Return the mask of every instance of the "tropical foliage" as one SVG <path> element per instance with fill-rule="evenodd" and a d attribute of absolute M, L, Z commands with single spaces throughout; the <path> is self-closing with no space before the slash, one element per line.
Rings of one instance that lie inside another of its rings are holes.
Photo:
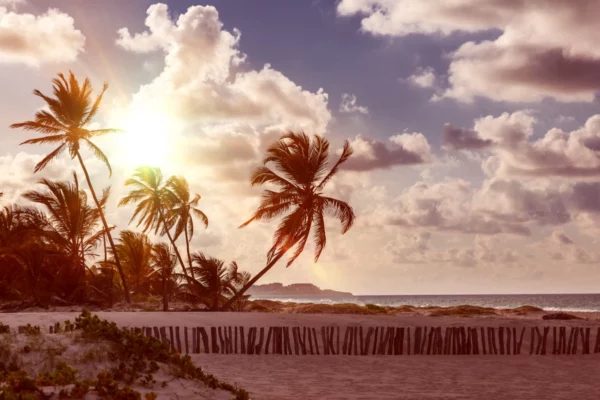
<path fill-rule="evenodd" d="M 284 135 L 267 149 L 262 165 L 252 172 L 251 186 L 266 186 L 259 207 L 243 227 L 255 221 L 279 220 L 265 268 L 254 277 L 240 269 L 235 261 L 224 261 L 192 248 L 197 222 L 208 228 L 209 219 L 200 207 L 201 196 L 191 190 L 190 183 L 182 176 L 164 176 L 159 168 L 141 166 L 123 184 L 129 191 L 117 204 L 133 208 L 130 223 L 134 230 L 108 225 L 104 211 L 111 202 L 109 187 L 97 196 L 81 152 L 84 146 L 112 172 L 108 157 L 92 142 L 96 137 L 120 131 L 113 129 L 90 129 L 108 85 L 93 100 L 90 80 L 78 81 L 71 72 L 68 77 L 60 74 L 53 81 L 53 97 L 47 96 L 37 90 L 33 92 L 45 102 L 47 106 L 36 112 L 33 120 L 15 124 L 11 127 L 37 132 L 42 136 L 26 140 L 22 144 L 50 144 L 57 147 L 36 165 L 33 172 L 39 172 L 63 153 L 77 159 L 85 177 L 88 191 L 81 188 L 76 172 L 68 181 L 41 179 L 35 189 L 22 194 L 15 204 L 6 204 L 0 211 L 0 301 L 19 301 L 21 306 L 86 303 L 112 306 L 115 302 L 159 298 L 165 311 L 173 301 L 183 301 L 201 305 L 210 310 L 228 309 L 245 310 L 249 297 L 245 292 L 290 250 L 289 266 L 301 255 L 311 235 L 315 244 L 314 261 L 318 260 L 326 244 L 325 215 L 341 221 L 343 235 L 353 225 L 355 217 L 351 206 L 345 202 L 326 195 L 324 189 L 353 151 L 346 142 L 338 159 L 329 167 L 329 142 L 322 137 L 290 132 Z"/>

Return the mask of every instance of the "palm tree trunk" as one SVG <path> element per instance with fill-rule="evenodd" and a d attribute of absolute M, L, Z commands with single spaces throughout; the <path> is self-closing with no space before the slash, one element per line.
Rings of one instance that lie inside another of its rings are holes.
<path fill-rule="evenodd" d="M 255 276 L 239 291 L 226 302 L 220 309 L 221 311 L 225 311 L 236 301 L 241 298 L 248 289 L 265 274 L 282 258 L 286 251 L 283 251 L 269 262 L 263 270 L 262 270 Z"/>
<path fill-rule="evenodd" d="M 190 249 L 188 235 L 187 229 L 184 229 L 186 244 L 186 246 L 188 261 L 189 270 L 192 278 L 195 279 L 193 271 L 192 264 Z"/>
<path fill-rule="evenodd" d="M 167 286 L 166 281 L 166 277 L 163 269 L 162 274 L 162 281 L 163 301 L 163 311 L 167 311 L 169 310 L 168 305 Z"/>
<path fill-rule="evenodd" d="M 162 210 L 159 209 L 159 216 L 165 228 L 165 230 L 169 240 L 171 243 L 173 247 L 179 262 L 182 267 L 183 272 L 186 278 L 190 278 L 189 277 L 186 270 L 185 265 L 178 249 L 171 235 L 165 220 Z"/>
<path fill-rule="evenodd" d="M 90 178 L 89 175 L 79 151 L 77 151 L 77 156 L 84 173 L 89 188 L 97 208 L 100 216 L 107 236 L 112 250 L 114 259 L 122 282 L 125 295 L 125 299 L 127 303 L 131 303 L 131 299 L 128 286 L 121 266 L 116 248 L 105 217 L 104 213 L 100 204 L 97 197 Z"/>

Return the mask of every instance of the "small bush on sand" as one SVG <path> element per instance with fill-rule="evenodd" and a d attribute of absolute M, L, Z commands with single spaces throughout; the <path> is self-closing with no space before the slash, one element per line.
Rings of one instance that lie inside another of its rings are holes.
<path fill-rule="evenodd" d="M 292 312 L 298 313 L 319 314 L 323 313 L 330 314 L 346 314 L 369 315 L 375 314 L 376 313 L 364 307 L 355 304 L 349 303 L 342 304 L 313 304 L 301 305 L 295 308 Z"/>
<path fill-rule="evenodd" d="M 10 327 L 8 325 L 4 325 L 6 324 L 0 322 L 0 334 L 6 334 L 10 332 Z"/>
<path fill-rule="evenodd" d="M 440 308 L 429 313 L 429 316 L 434 317 L 452 316 L 459 317 L 466 317 L 486 315 L 496 315 L 496 310 L 492 308 L 472 306 L 466 305 L 462 305 L 458 306 L 444 308 Z"/>
<path fill-rule="evenodd" d="M 571 314 L 560 312 L 558 313 L 554 313 L 543 315 L 542 318 L 544 320 L 566 320 L 581 319 L 581 318 Z"/>
<path fill-rule="evenodd" d="M 506 311 L 512 314 L 521 315 L 526 315 L 530 313 L 532 313 L 543 312 L 544 310 L 540 308 L 533 306 L 525 305 L 527 306 L 523 306 L 511 309 L 507 309 Z"/>
<path fill-rule="evenodd" d="M 403 306 L 395 307 L 393 308 L 393 312 L 398 313 L 406 313 L 415 312 L 416 310 L 416 308 L 412 306 L 406 305 L 401 305 Z"/>
<path fill-rule="evenodd" d="M 384 307 L 374 304 L 369 303 L 364 306 L 370 311 L 380 314 L 386 314 L 387 312 L 387 311 Z"/>

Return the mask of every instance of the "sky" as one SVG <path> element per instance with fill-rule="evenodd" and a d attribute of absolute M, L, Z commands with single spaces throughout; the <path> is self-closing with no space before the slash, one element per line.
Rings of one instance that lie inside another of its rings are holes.
<path fill-rule="evenodd" d="M 238 230 L 260 202 L 260 188 L 249 187 L 249 172 L 259 164 L 265 149 L 287 129 L 322 135 L 332 142 L 332 158 L 347 139 L 356 152 L 327 189 L 327 194 L 349 202 L 357 215 L 354 227 L 342 237 L 337 220 L 327 220 L 328 244 L 318 263 L 313 263 L 311 247 L 289 268 L 279 264 L 258 282 L 308 283 L 361 294 L 598 293 L 600 198 L 600 111 L 596 93 L 600 90 L 599 3 L 585 0 L 214 0 L 208 4 L 189 1 L 0 0 L 0 191 L 5 192 L 0 204 L 23 203 L 20 195 L 43 177 L 65 181 L 75 171 L 82 175 L 76 161 L 65 156 L 35 175 L 32 168 L 52 147 L 18 145 L 33 134 L 8 128 L 10 124 L 30 119 L 44 105 L 31 91 L 51 92 L 51 79 L 59 72 L 90 78 L 97 93 L 105 81 L 110 84 L 94 126 L 125 129 L 126 133 L 103 137 L 96 142 L 111 159 L 113 175 L 90 153 L 83 154 L 96 187 L 113 187 L 106 218 L 120 230 L 130 228 L 131 208 L 115 206 L 127 191 L 123 183 L 140 164 L 160 167 L 165 175 L 182 174 L 202 197 L 200 205 L 211 221 L 206 231 L 198 224 L 191 248 L 239 265 L 254 274 L 263 267 L 276 223 L 258 223 Z"/>

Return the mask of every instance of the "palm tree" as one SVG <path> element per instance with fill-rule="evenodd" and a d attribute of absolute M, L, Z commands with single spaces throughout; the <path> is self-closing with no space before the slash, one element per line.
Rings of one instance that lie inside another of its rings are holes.
<path fill-rule="evenodd" d="M 338 172 L 340 167 L 353 153 L 349 143 L 345 142 L 340 157 L 327 173 L 329 154 L 329 142 L 316 134 L 311 140 L 306 134 L 289 132 L 268 148 L 262 166 L 256 167 L 251 176 L 251 186 L 271 184 L 277 187 L 277 191 L 264 189 L 261 204 L 250 219 L 239 227 L 244 227 L 255 221 L 268 221 L 278 217 L 283 217 L 274 235 L 274 242 L 267 255 L 267 265 L 221 308 L 225 310 L 239 298 L 259 279 L 274 266 L 287 251 L 295 247 L 295 251 L 287 263 L 288 268 L 302 252 L 309 238 L 310 232 L 314 230 L 315 254 L 314 260 L 316 263 L 326 244 L 326 235 L 324 213 L 341 220 L 342 234 L 346 233 L 354 223 L 355 216 L 351 206 L 345 202 L 324 195 L 322 191 L 329 180 Z M 269 162 L 274 165 L 275 170 L 268 167 Z"/>
<path fill-rule="evenodd" d="M 177 259 L 171 250 L 170 246 L 164 242 L 153 246 L 152 252 L 153 260 L 153 267 L 160 277 L 159 277 L 163 301 L 163 311 L 169 311 L 168 305 L 169 295 L 172 291 L 173 287 L 177 285 L 176 277 L 174 271 L 177 264 Z"/>
<path fill-rule="evenodd" d="M 154 229 L 154 234 L 158 234 L 160 229 L 161 235 L 166 234 L 182 267 L 184 275 L 188 277 L 185 265 L 170 233 L 170 227 L 169 223 L 173 220 L 170 215 L 170 211 L 173 205 L 176 204 L 176 196 L 164 182 L 162 171 L 158 168 L 144 166 L 136 169 L 132 177 L 125 182 L 125 186 L 132 186 L 133 188 L 127 196 L 120 200 L 119 206 L 125 206 L 131 203 L 137 203 L 132 217 L 130 223 L 137 219 L 138 221 L 137 226 L 142 225 L 144 233 Z"/>
<path fill-rule="evenodd" d="M 181 176 L 170 177 L 167 183 L 167 186 L 175 196 L 175 203 L 170 213 L 172 220 L 171 224 L 175 226 L 174 240 L 177 240 L 183 231 L 185 237 L 187 254 L 191 277 L 194 278 L 194 272 L 192 268 L 192 262 L 189 244 L 194 234 L 194 216 L 198 217 L 207 228 L 209 222 L 206 214 L 197 207 L 202 196 L 196 193 L 192 199 L 189 184 L 185 178 Z"/>
<path fill-rule="evenodd" d="M 53 244 L 62 250 L 68 257 L 74 280 L 72 284 L 73 290 L 82 291 L 84 287 L 86 264 L 86 257 L 94 256 L 94 251 L 105 233 L 96 229 L 100 222 L 99 211 L 89 206 L 86 193 L 79 188 L 79 183 L 75 172 L 73 182 L 57 182 L 43 179 L 38 182 L 44 186 L 45 190 L 32 190 L 24 193 L 23 197 L 35 203 L 43 206 L 48 215 L 48 222 L 44 229 L 44 236 Z M 102 207 L 108 199 L 106 190 L 100 201 Z"/>
<path fill-rule="evenodd" d="M 101 149 L 92 142 L 94 138 L 119 131 L 115 129 L 97 129 L 91 130 L 86 128 L 92 121 L 98 112 L 101 101 L 108 86 L 105 82 L 102 90 L 92 103 L 92 95 L 93 91 L 90 81 L 86 78 L 82 85 L 70 71 L 68 80 L 62 73 L 53 79 L 53 90 L 54 98 L 44 95 L 38 90 L 34 90 L 34 94 L 44 100 L 49 109 L 36 112 L 34 120 L 13 124 L 10 128 L 19 128 L 40 133 L 42 137 L 27 140 L 20 144 L 59 144 L 56 148 L 36 165 L 34 172 L 39 172 L 66 150 L 72 159 L 77 158 L 80 164 L 101 219 L 115 258 L 114 260 L 121 278 L 125 294 L 126 302 L 131 302 L 128 288 L 107 222 L 99 200 L 96 194 L 86 167 L 80 152 L 81 144 L 85 145 L 93 152 L 94 156 L 101 160 L 107 167 L 111 176 L 112 170 L 108 159 Z"/>
<path fill-rule="evenodd" d="M 205 304 L 213 311 L 217 310 L 224 299 L 226 299 L 234 293 L 234 285 L 239 282 L 240 276 L 238 272 L 238 267 L 235 261 L 226 266 L 224 261 L 213 257 L 208 257 L 201 252 L 197 252 L 192 256 L 195 279 L 190 279 L 188 283 L 184 285 L 184 289 L 187 289 L 188 295 Z"/>
<path fill-rule="evenodd" d="M 118 252 L 123 264 L 124 269 L 132 285 L 132 291 L 136 294 L 145 295 L 149 293 L 150 285 L 150 279 L 154 271 L 152 264 L 152 252 L 153 246 L 146 234 L 133 232 L 128 230 L 120 231 L 120 239 L 116 246 Z"/>

